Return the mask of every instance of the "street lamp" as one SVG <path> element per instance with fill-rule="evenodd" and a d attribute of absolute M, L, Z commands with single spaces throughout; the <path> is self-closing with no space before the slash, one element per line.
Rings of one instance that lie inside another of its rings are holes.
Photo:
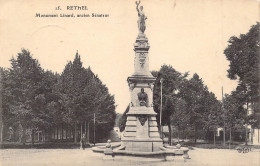
<path fill-rule="evenodd" d="M 95 111 L 94 114 L 94 142 L 93 140 L 94 144 L 94 147 L 96 142 L 95 137 L 95 120 L 96 122 L 95 117 L 96 119 L 95 115 Z"/>
<path fill-rule="evenodd" d="M 163 133 L 162 120 L 162 88 L 163 82 L 163 78 L 160 79 L 161 87 L 161 98 L 160 111 L 160 125 L 161 131 L 160 129 L 161 133 L 161 137 L 163 140 Z"/>
<path fill-rule="evenodd" d="M 224 103 L 223 90 L 223 85 L 222 87 L 222 103 L 223 117 L 224 124 L 223 127 L 223 144 L 225 145 L 226 144 L 225 137 L 225 126 L 226 128 L 225 120 L 226 116 L 225 118 L 225 112 Z"/>

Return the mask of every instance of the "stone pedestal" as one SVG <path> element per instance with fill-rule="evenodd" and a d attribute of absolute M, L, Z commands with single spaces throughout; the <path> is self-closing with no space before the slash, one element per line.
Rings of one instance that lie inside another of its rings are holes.
<path fill-rule="evenodd" d="M 134 74 L 127 79 L 129 87 L 131 101 L 130 106 L 129 112 L 127 114 L 127 119 L 125 131 L 121 140 L 123 145 L 126 146 L 126 151 L 152 152 L 160 150 L 160 146 L 162 146 L 162 141 L 159 134 L 158 129 L 156 118 L 156 114 L 153 108 L 153 89 L 156 78 L 152 76 L 149 70 L 149 59 L 148 52 L 150 47 L 148 41 L 147 37 L 141 32 L 138 36 L 134 45 L 135 57 L 135 69 Z M 137 97 L 142 90 L 144 91 L 142 97 Z"/>

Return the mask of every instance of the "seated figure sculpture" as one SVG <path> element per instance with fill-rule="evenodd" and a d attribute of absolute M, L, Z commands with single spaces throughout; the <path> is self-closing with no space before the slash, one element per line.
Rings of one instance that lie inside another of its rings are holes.
<path fill-rule="evenodd" d="M 145 93 L 143 88 L 141 88 L 141 92 L 140 92 L 137 94 L 139 102 L 140 102 L 140 106 L 146 106 L 147 108 L 148 101 L 147 103 L 148 97 L 147 93 Z"/>

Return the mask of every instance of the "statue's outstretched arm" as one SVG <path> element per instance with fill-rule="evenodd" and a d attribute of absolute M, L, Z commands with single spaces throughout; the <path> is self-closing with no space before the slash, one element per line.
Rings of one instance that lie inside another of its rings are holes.
<path fill-rule="evenodd" d="M 138 13 L 138 16 L 140 12 L 139 11 L 139 7 L 138 9 L 140 2 L 139 0 L 139 4 L 136 0 L 136 6 L 137 4 L 136 9 Z"/>

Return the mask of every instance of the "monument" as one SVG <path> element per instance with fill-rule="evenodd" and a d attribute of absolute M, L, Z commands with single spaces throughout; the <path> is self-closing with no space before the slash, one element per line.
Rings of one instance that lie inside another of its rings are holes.
<path fill-rule="evenodd" d="M 152 76 L 149 70 L 149 47 L 148 39 L 144 33 L 146 28 L 145 22 L 147 18 L 143 11 L 143 6 L 139 7 L 140 1 L 135 3 L 138 14 L 138 28 L 139 32 L 134 45 L 135 56 L 134 63 L 134 72 L 127 80 L 129 86 L 130 98 L 129 111 L 127 114 L 127 119 L 125 129 L 120 143 L 111 144 L 109 139 L 106 146 L 98 146 L 92 148 L 93 152 L 102 153 L 105 155 L 103 159 L 112 159 L 112 160 L 132 157 L 135 159 L 140 159 L 143 161 L 145 158 L 149 161 L 186 161 L 189 157 L 188 153 L 189 149 L 186 147 L 181 147 L 180 145 L 172 146 L 164 145 L 158 131 L 158 125 L 156 119 L 156 114 L 153 108 L 153 89 L 156 78 Z"/>
<path fill-rule="evenodd" d="M 134 72 L 132 76 L 128 77 L 127 81 L 129 86 L 130 96 L 130 108 L 127 114 L 127 120 L 125 130 L 121 139 L 122 143 L 126 148 L 126 150 L 133 151 L 151 152 L 156 151 L 160 151 L 160 147 L 162 146 L 162 139 L 160 139 L 156 117 L 157 114 L 154 112 L 153 105 L 153 89 L 156 78 L 152 76 L 149 70 L 149 50 L 150 46 L 148 42 L 148 39 L 144 33 L 146 28 L 145 22 L 147 18 L 143 11 L 143 6 L 139 7 L 140 1 L 136 3 L 136 7 L 138 14 L 138 27 L 139 33 L 134 44 L 135 57 L 134 62 Z"/>

